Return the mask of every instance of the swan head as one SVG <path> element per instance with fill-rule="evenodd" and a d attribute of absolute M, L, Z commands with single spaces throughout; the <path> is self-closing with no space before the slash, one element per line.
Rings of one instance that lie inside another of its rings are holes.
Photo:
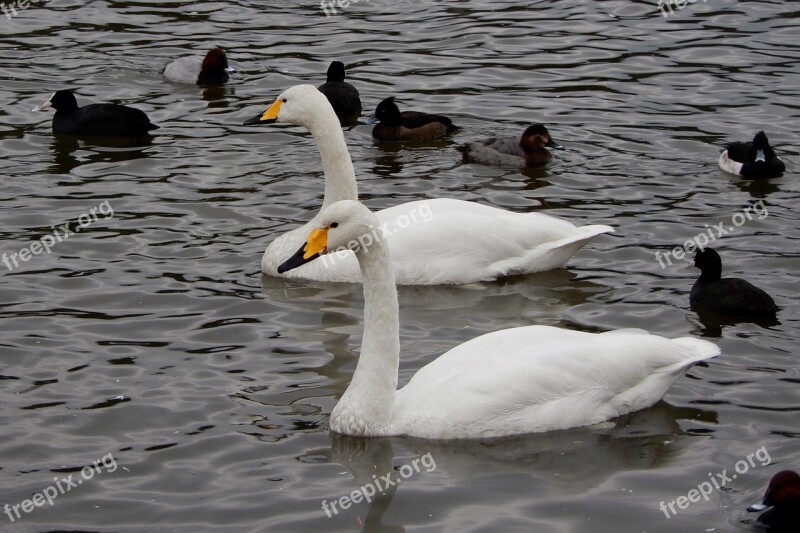
<path fill-rule="evenodd" d="M 379 224 L 378 220 L 367 207 L 357 201 L 344 200 L 335 203 L 322 210 L 318 218 L 318 222 L 315 227 L 308 235 L 305 242 L 297 252 L 278 267 L 278 273 L 283 273 L 301 266 L 312 261 L 325 254 L 350 250 L 357 253 L 366 250 L 382 238 L 377 231 Z"/>
<path fill-rule="evenodd" d="M 321 117 L 326 117 L 334 121 L 338 124 L 338 120 L 333 109 L 328 100 L 317 88 L 311 85 L 297 85 L 286 90 L 262 113 L 245 121 L 244 125 L 266 124 L 281 122 L 302 126 L 311 130 L 315 121 Z"/>

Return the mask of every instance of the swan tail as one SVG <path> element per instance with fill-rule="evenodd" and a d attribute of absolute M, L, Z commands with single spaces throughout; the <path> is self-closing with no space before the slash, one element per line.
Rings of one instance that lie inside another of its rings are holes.
<path fill-rule="evenodd" d="M 524 256 L 500 261 L 493 266 L 494 273 L 502 276 L 540 272 L 563 267 L 575 253 L 588 243 L 588 241 L 600 234 L 613 232 L 614 228 L 604 225 L 589 225 L 576 228 L 578 232 L 571 236 L 542 244 L 528 251 Z"/>
<path fill-rule="evenodd" d="M 715 357 L 721 353 L 720 347 L 708 341 L 690 337 L 683 337 L 681 338 L 672 339 L 672 342 L 676 343 L 690 350 L 694 354 L 686 361 L 692 364 Z"/>

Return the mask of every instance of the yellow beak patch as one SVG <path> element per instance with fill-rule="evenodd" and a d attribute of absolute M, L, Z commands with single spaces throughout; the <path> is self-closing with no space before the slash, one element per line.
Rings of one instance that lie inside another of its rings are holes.
<path fill-rule="evenodd" d="M 261 116 L 259 120 L 264 122 L 271 121 L 277 121 L 280 111 L 282 103 L 282 99 L 277 99 L 274 103 L 267 108 Z"/>
<path fill-rule="evenodd" d="M 323 254 L 327 247 L 327 228 L 316 229 L 311 232 L 307 238 L 303 257 L 305 259 L 309 259 L 316 254 Z"/>

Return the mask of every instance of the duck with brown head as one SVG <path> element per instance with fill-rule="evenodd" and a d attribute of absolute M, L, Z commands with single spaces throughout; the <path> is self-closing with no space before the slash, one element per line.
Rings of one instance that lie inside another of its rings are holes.
<path fill-rule="evenodd" d="M 528 127 L 520 138 L 508 137 L 494 138 L 481 141 L 472 142 L 457 148 L 463 155 L 466 162 L 516 168 L 540 166 L 550 161 L 553 155 L 546 148 L 565 149 L 553 140 L 547 128 L 541 124 L 535 124 Z"/>
<path fill-rule="evenodd" d="M 208 51 L 204 57 L 198 56 L 188 56 L 179 58 L 172 61 L 165 67 L 163 74 L 167 80 L 179 83 L 194 84 L 201 86 L 225 84 L 229 79 L 229 73 L 235 70 L 229 66 L 226 54 L 223 49 L 216 47 Z"/>
<path fill-rule="evenodd" d="M 416 111 L 400 111 L 393 97 L 389 97 L 380 102 L 373 117 L 366 122 L 370 124 L 376 124 L 372 133 L 373 137 L 380 141 L 432 141 L 441 139 L 459 130 L 448 117 Z"/>
<path fill-rule="evenodd" d="M 772 478 L 761 502 L 748 507 L 748 511 L 755 512 L 767 511 L 759 516 L 758 522 L 768 526 L 769 533 L 796 533 L 800 531 L 800 475 L 796 472 L 789 470 L 784 470 L 775 474 Z"/>

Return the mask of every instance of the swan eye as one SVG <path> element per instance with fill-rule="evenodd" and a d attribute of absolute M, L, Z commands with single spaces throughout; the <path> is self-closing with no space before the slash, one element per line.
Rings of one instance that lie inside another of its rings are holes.
<path fill-rule="evenodd" d="M 338 226 L 338 222 L 332 222 L 329 227 L 332 228 L 337 228 Z"/>

